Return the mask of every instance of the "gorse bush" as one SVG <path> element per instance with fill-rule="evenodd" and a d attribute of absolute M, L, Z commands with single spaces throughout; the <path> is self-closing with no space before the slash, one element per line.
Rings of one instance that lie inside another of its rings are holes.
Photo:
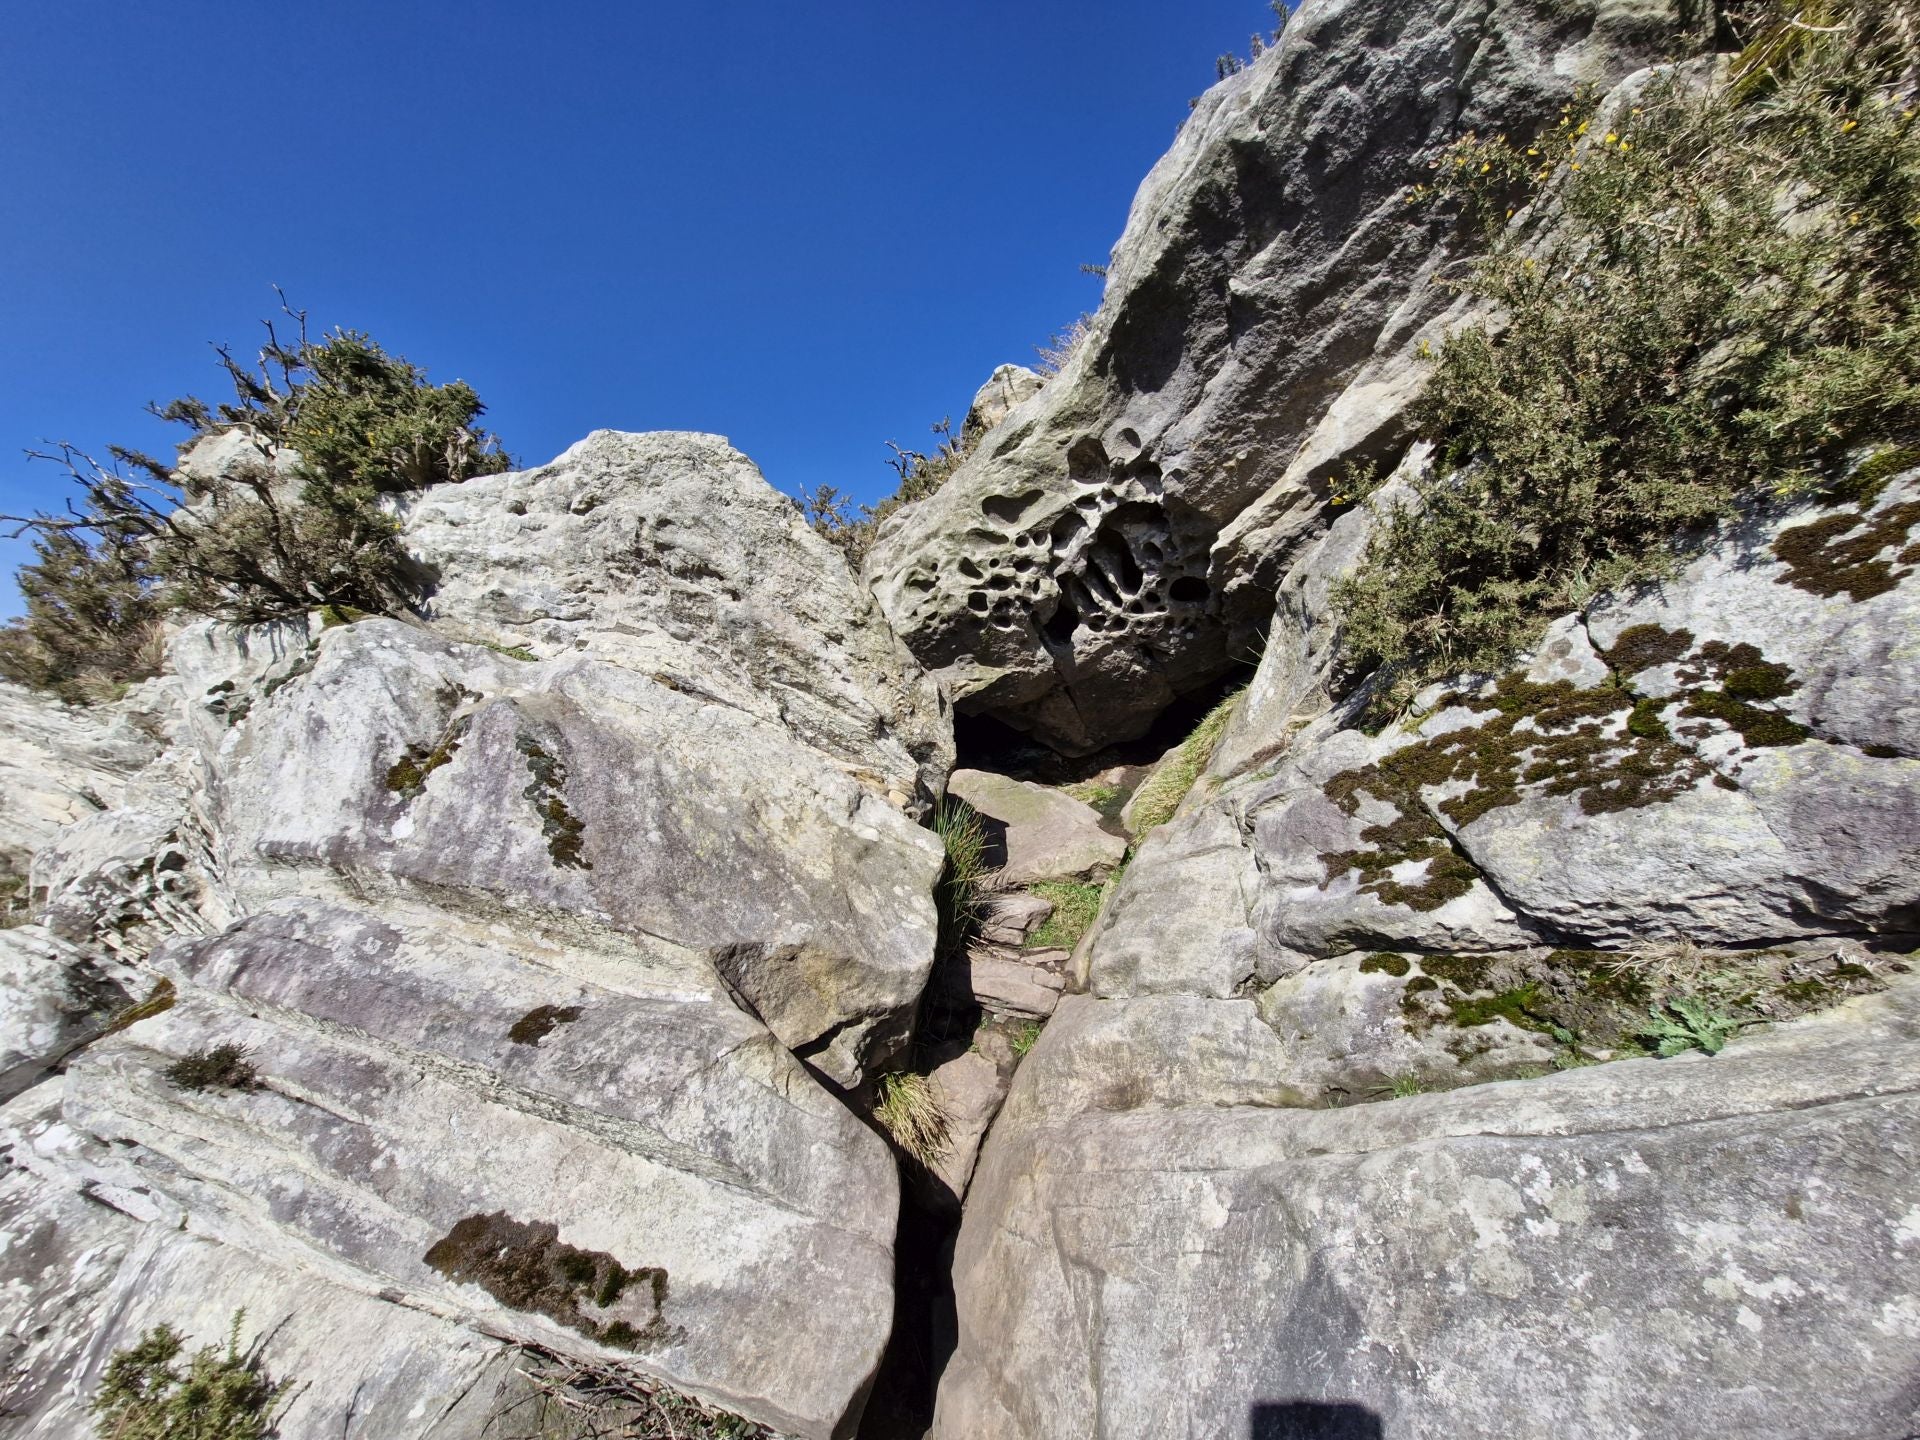
<path fill-rule="evenodd" d="M 234 1313 L 225 1349 L 208 1345 L 190 1357 L 183 1372 L 178 1363 L 184 1349 L 184 1338 L 164 1324 L 145 1332 L 135 1344 L 114 1354 L 90 1407 L 97 1440 L 268 1440 L 275 1432 L 273 1406 L 287 1386 L 275 1383 L 262 1368 L 258 1356 L 243 1351 L 239 1342 L 244 1311 Z"/>
<path fill-rule="evenodd" d="M 112 697 L 125 684 L 158 673 L 162 607 L 146 555 L 134 536 L 108 533 L 92 541 L 74 532 L 50 531 L 34 538 L 35 560 L 18 569 L 15 579 L 25 603 L 25 615 L 0 628 L 0 677 L 52 693 L 69 702 L 83 703 Z"/>
<path fill-rule="evenodd" d="M 1556 131 L 1528 142 L 1467 136 L 1438 161 L 1436 180 L 1409 198 L 1456 204 L 1489 238 L 1464 287 L 1491 306 L 1492 320 L 1456 331 L 1440 350 L 1413 419 L 1438 452 L 1411 503 L 1387 506 L 1358 570 L 1337 592 L 1355 660 L 1385 668 L 1390 701 L 1447 672 L 1503 670 L 1553 615 L 1582 607 L 1596 591 L 1669 573 L 1686 543 L 1746 499 L 1831 487 L 1860 447 L 1910 439 L 1920 427 L 1920 148 L 1912 94 L 1917 10 L 1911 0 L 1828 0 L 1817 28 L 1778 9 L 1737 19 L 1752 43 L 1717 90 L 1670 77 L 1615 113 L 1564 112 Z"/>
<path fill-rule="evenodd" d="M 46 456 L 64 467 L 81 492 L 65 514 L 6 517 L 34 533 L 37 559 L 20 573 L 28 614 L 0 633 L 0 676 L 85 699 L 108 683 L 153 672 L 149 637 L 162 613 L 172 608 L 246 624 L 286 618 L 320 607 L 397 615 L 415 605 L 422 587 L 397 542 L 398 525 L 380 506 L 380 495 L 502 470 L 510 463 L 493 436 L 477 427 L 484 407 L 463 382 L 432 386 L 421 370 L 359 332 L 338 330 L 315 340 L 308 334 L 304 312 L 290 312 L 298 335 L 284 342 L 271 324 L 254 369 L 243 366 L 223 347 L 217 353 L 235 396 L 213 407 L 192 396 L 152 410 L 162 418 L 189 426 L 195 439 L 233 432 L 249 447 L 214 474 L 178 472 L 155 457 L 117 446 L 105 465 L 64 444 Z"/>

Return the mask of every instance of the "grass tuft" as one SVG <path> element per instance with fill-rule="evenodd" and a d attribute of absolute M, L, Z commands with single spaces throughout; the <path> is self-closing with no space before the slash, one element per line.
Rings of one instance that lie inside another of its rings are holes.
<path fill-rule="evenodd" d="M 243 1091 L 259 1088 L 261 1082 L 249 1047 L 233 1043 L 225 1043 L 210 1048 L 202 1047 L 189 1052 L 166 1067 L 162 1073 L 164 1078 L 177 1088 L 192 1091 L 219 1089 Z"/>
<path fill-rule="evenodd" d="M 1172 818 L 1212 758 L 1242 692 L 1238 688 L 1224 698 L 1202 718 L 1191 733 L 1169 757 L 1158 766 L 1136 794 L 1132 803 L 1134 837 L 1143 839 L 1152 829 Z"/>
<path fill-rule="evenodd" d="M 984 912 L 984 900 L 991 871 L 986 861 L 987 837 L 982 816 L 963 800 L 948 795 L 934 811 L 933 827 L 945 850 L 945 863 L 935 889 L 938 924 L 938 953 L 947 959 L 964 953 L 977 931 Z"/>
<path fill-rule="evenodd" d="M 874 1117 L 904 1153 L 921 1164 L 931 1167 L 948 1152 L 950 1143 L 948 1119 L 938 1102 L 927 1076 L 909 1072 L 893 1072 L 880 1076 Z"/>

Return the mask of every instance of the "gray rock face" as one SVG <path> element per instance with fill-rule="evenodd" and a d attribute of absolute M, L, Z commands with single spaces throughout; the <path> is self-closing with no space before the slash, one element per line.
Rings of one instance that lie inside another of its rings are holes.
<path fill-rule="evenodd" d="M 1344 516 L 1288 575 L 1270 649 L 1212 763 L 1213 791 L 1146 838 L 1088 940 L 1085 995 L 1067 996 L 1017 1076 L 975 1173 L 956 1257 L 961 1346 L 943 1381 L 936 1437 L 1132 1437 L 1320 1433 L 1691 1436 L 1719 1426 L 1752 1436 L 1906 1437 L 1919 1425 L 1920 1297 L 1902 1238 L 1920 1218 L 1907 1165 L 1919 1147 L 1920 982 L 1911 973 L 1920 801 L 1912 723 L 1919 697 L 1920 571 L 1901 559 L 1920 477 L 1903 476 L 1864 509 L 1788 508 L 1734 523 L 1671 581 L 1558 622 L 1513 672 L 1463 694 L 1435 685 L 1408 719 L 1369 736 L 1330 684 L 1339 631 L 1325 598 L 1365 545 L 1367 510 Z M 1695 994 L 1738 1035 L 1713 1058 L 1630 1059 L 1675 994 Z M 1809 537 L 1875 532 L 1888 540 L 1858 599 L 1806 560 Z"/>
<path fill-rule="evenodd" d="M 387 621 L 372 620 L 321 633 L 294 681 L 261 696 L 219 757 L 216 799 L 235 889 L 248 909 L 285 895 L 345 890 L 375 877 L 481 895 L 504 908 L 572 912 L 627 933 L 657 937 L 704 953 L 782 1040 L 841 1083 L 854 1084 L 867 1057 L 899 1043 L 930 965 L 935 921 L 929 890 L 939 865 L 939 844 L 872 788 L 777 726 L 623 668 L 579 656 L 528 664 Z"/>
<path fill-rule="evenodd" d="M 1017 407 L 1040 392 L 1045 383 L 1045 377 L 1026 367 L 1010 364 L 1004 364 L 996 368 L 972 399 L 962 427 L 963 438 L 983 436 L 999 424 Z"/>
<path fill-rule="evenodd" d="M 949 791 L 986 818 L 996 849 L 1004 851 L 999 868 L 1002 881 L 1012 887 L 1045 880 L 1103 878 L 1119 865 L 1127 850 L 1126 840 L 1103 829 L 1097 811 L 1059 790 L 986 771 L 959 769 L 949 778 Z"/>
<path fill-rule="evenodd" d="M 8 682 L 0 682 L 0 792 L 7 800 L 0 808 L 0 876 L 24 881 L 31 856 L 45 846 L 63 826 L 116 805 L 126 781 L 159 753 L 158 740 L 134 723 L 139 707 L 115 705 L 93 709 L 66 705 Z"/>
<path fill-rule="evenodd" d="M 717 436 L 598 431 L 537 470 L 478 477 L 401 497 L 408 549 L 438 575 L 431 613 L 448 634 L 526 650 L 543 660 L 583 652 L 705 703 L 773 723 L 917 812 L 938 792 L 952 761 L 950 725 L 939 689 L 911 658 L 834 549 L 808 526 L 797 507 L 767 484 L 752 463 Z"/>
<path fill-rule="evenodd" d="M 544 469 L 410 499 L 408 542 L 438 570 L 437 606 L 495 648 L 389 620 L 236 634 L 195 626 L 173 643 L 176 751 L 127 790 L 124 803 L 63 832 L 35 860 L 52 928 L 10 933 L 23 962 L 0 975 L 0 1066 L 29 1078 L 106 1010 L 123 1028 L 69 1059 L 52 1119 L 37 1088 L 20 1097 L 12 1160 L 32 1174 L 16 1202 L 38 1249 L 3 1252 L 0 1324 L 32 1338 L 22 1363 L 36 1375 L 25 1433 L 64 1435 L 111 1345 L 128 1342 L 134 1317 L 217 1331 L 248 1284 L 274 1299 L 314 1290 L 316 1311 L 357 1327 L 335 1359 L 365 1366 L 364 1406 L 388 1437 L 478 1437 L 513 1371 L 511 1341 L 623 1366 L 800 1437 L 837 1435 L 856 1417 L 890 1327 L 897 1178 L 886 1146 L 815 1078 L 851 1087 L 902 1042 L 932 963 L 940 845 L 915 820 L 951 763 L 943 703 L 829 547 L 721 440 L 598 435 Z M 192 1091 L 167 1078 L 171 1063 L 224 1043 L 246 1048 L 258 1083 Z M 119 993 L 73 1005 L 34 957 L 57 942 L 98 966 Z M 281 1428 L 289 1440 L 338 1435 L 356 1392 L 329 1379 Z M 268 1357 L 284 1368 L 322 1355 L 320 1333 L 296 1325 Z M 182 1294 L 102 1311 L 156 1266 Z M 87 1284 L 50 1294 L 13 1256 L 84 1271 Z M 81 1223 L 70 1200 L 83 1194 L 115 1216 Z M 103 937 L 120 931 L 140 939 L 122 956 Z"/>
<path fill-rule="evenodd" d="M 284 1266 L 172 1224 L 146 1223 L 62 1181 L 48 1183 L 47 1168 L 98 1151 L 63 1124 L 59 1101 L 67 1082 L 56 1079 L 0 1111 L 0 1141 L 9 1164 L 0 1179 L 0 1235 L 6 1239 L 6 1281 L 0 1297 L 10 1323 L 0 1346 L 0 1391 L 7 1399 L 11 1435 L 24 1440 L 75 1440 L 96 1433 L 85 1409 L 113 1352 L 131 1346 L 147 1330 L 164 1322 L 185 1335 L 191 1348 L 224 1344 L 234 1311 L 247 1309 L 245 1341 L 270 1335 L 266 1356 L 269 1377 L 296 1380 L 279 1433 L 294 1436 L 382 1435 L 464 1440 L 481 1435 L 515 1366 L 513 1348 L 423 1311 L 319 1281 L 310 1270 Z"/>
<path fill-rule="evenodd" d="M 1071 754 L 1139 735 L 1172 698 L 1223 673 L 1267 618 L 1273 585 L 1295 551 L 1324 528 L 1330 474 L 1400 438 L 1397 417 L 1418 383 L 1412 348 L 1453 297 L 1431 281 L 1450 256 L 1438 220 L 1403 203 L 1433 149 L 1464 131 L 1522 128 L 1547 116 L 1578 80 L 1607 86 L 1671 46 L 1677 26 L 1668 6 L 1609 0 L 1553 8 L 1529 3 L 1401 5 L 1384 0 L 1341 0 L 1300 7 L 1279 45 L 1206 96 L 1141 188 L 1110 268 L 1105 300 L 1084 342 L 1039 395 L 1014 409 L 945 487 L 892 522 L 867 562 L 878 596 L 912 649 L 947 681 L 963 710 L 992 714 Z M 1217 551 L 1223 530 L 1259 499 L 1258 533 Z"/>
<path fill-rule="evenodd" d="M 960 1344 L 942 1387 L 936 1437 L 1150 1437 L 1338 1433 L 1422 1436 L 1611 1434 L 1900 1440 L 1920 1421 L 1911 1380 L 1920 1362 L 1920 1295 L 1909 1260 L 1917 1216 L 1911 1166 L 1920 1153 L 1915 990 L 1912 985 L 1819 1023 L 1740 1043 L 1715 1059 L 1638 1061 L 1331 1112 L 1275 1108 L 1261 1055 L 1174 1016 L 1140 1024 L 1172 1056 L 1198 1051 L 1172 1085 L 1150 1081 L 1155 1050 L 1135 1036 L 1095 1041 L 1110 1012 L 1167 1002 L 1068 1001 L 1022 1069 L 975 1178 L 956 1258 Z"/>

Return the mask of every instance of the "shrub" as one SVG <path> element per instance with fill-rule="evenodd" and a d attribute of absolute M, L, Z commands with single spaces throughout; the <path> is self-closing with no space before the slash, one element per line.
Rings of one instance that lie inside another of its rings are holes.
<path fill-rule="evenodd" d="M 843 552 L 851 566 L 857 571 L 877 536 L 881 523 L 904 505 L 923 499 L 939 490 L 971 453 L 980 436 L 971 434 L 954 435 L 950 416 L 930 427 L 938 442 L 930 453 L 908 450 L 891 441 L 887 443 L 893 454 L 888 462 L 899 480 L 895 491 L 874 506 L 858 505 L 830 484 L 803 495 L 802 507 L 810 524 Z"/>
<path fill-rule="evenodd" d="M 1392 701 L 1445 673 L 1503 670 L 1553 615 L 1581 607 L 1597 591 L 1671 572 L 1685 545 L 1748 497 L 1808 492 L 1830 482 L 1860 445 L 1912 436 L 1920 425 L 1920 142 L 1909 96 L 1916 9 L 1911 0 L 1827 0 L 1832 26 L 1808 31 L 1780 9 L 1745 20 L 1759 58 L 1736 67 L 1733 87 L 1701 92 L 1674 78 L 1653 86 L 1628 111 L 1597 118 L 1570 106 L 1554 133 L 1529 143 L 1467 136 L 1438 161 L 1438 180 L 1409 198 L 1442 197 L 1492 229 L 1465 288 L 1491 305 L 1496 319 L 1455 332 L 1441 349 L 1413 417 L 1438 454 L 1413 503 L 1387 508 L 1358 569 L 1336 592 L 1355 662 L 1383 667 Z M 1764 60 L 1766 85 L 1743 81 Z"/>
<path fill-rule="evenodd" d="M 431 386 L 422 371 L 359 332 L 339 330 L 316 340 L 308 335 L 304 312 L 287 312 L 298 323 L 298 338 L 284 343 L 271 325 L 255 369 L 242 367 L 225 347 L 216 350 L 236 397 L 215 407 L 191 396 L 152 410 L 162 418 L 188 425 L 196 438 L 235 430 L 250 436 L 260 452 L 216 479 L 177 478 L 171 466 L 137 451 L 114 446 L 105 465 L 66 444 L 38 457 L 59 462 L 82 492 L 66 514 L 3 517 L 36 535 L 37 562 L 20 572 L 28 615 L 0 634 L 0 675 L 83 699 L 109 684 L 154 672 L 151 632 L 169 606 L 242 624 L 276 620 L 323 608 L 338 613 L 402 614 L 418 600 L 421 582 L 397 544 L 398 525 L 379 506 L 380 495 L 505 469 L 510 460 L 477 424 L 484 407 L 465 383 Z M 289 477 L 276 473 L 274 462 L 288 451 L 299 456 Z M 189 505 L 177 504 L 183 479 Z"/>
<path fill-rule="evenodd" d="M 51 531 L 34 536 L 35 560 L 19 568 L 15 578 L 25 603 L 25 614 L 0 628 L 0 678 L 53 693 L 68 702 L 83 703 L 114 697 L 126 683 L 159 673 L 161 608 L 144 550 L 127 535 L 110 535 L 93 544 L 73 532 Z"/>
<path fill-rule="evenodd" d="M 184 1348 L 184 1338 L 165 1324 L 146 1331 L 134 1345 L 119 1351 L 109 1360 L 100 1386 L 89 1407 L 98 1440 L 268 1440 L 275 1432 L 273 1404 L 288 1386 L 270 1379 L 256 1354 L 242 1351 L 239 1340 L 244 1311 L 235 1311 L 224 1351 L 208 1345 L 191 1356 L 184 1373 L 176 1366 Z"/>

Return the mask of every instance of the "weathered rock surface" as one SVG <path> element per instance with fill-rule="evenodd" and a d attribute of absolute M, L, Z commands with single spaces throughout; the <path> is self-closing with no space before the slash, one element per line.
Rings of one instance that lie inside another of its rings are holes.
<path fill-rule="evenodd" d="M 1060 790 L 991 772 L 964 768 L 954 771 L 948 782 L 949 793 L 961 799 L 986 819 L 992 856 L 1006 886 L 1022 886 L 1045 880 L 1101 879 L 1118 867 L 1126 854 L 1126 840 L 1102 828 L 1098 811 Z"/>
<path fill-rule="evenodd" d="M 438 575 L 431 614 L 450 635 L 527 650 L 543 660 L 581 651 L 703 702 L 775 724 L 918 812 L 938 791 L 952 762 L 950 725 L 939 689 L 911 658 L 839 555 L 745 457 L 716 435 L 598 431 L 544 467 L 437 486 L 404 499 L 407 548 Z"/>
<path fill-rule="evenodd" d="M 0 808 L 0 877 L 24 881 L 30 857 L 48 843 L 64 826 L 117 805 L 125 782 L 159 753 L 159 742 L 135 723 L 138 707 L 109 706 L 98 710 L 66 705 L 8 682 L 0 682 L 0 792 L 7 800 Z"/>
<path fill-rule="evenodd" d="M 1515 671 L 1470 691 L 1434 686 L 1412 717 L 1369 736 L 1332 680 L 1339 635 L 1325 596 L 1365 545 L 1366 509 L 1344 516 L 1290 573 L 1264 662 L 1214 759 L 1209 793 L 1145 839 L 1088 940 L 1085 994 L 1063 998 L 996 1121 L 973 1181 L 956 1261 L 961 1347 L 943 1382 L 937 1437 L 1593 1434 L 1905 1437 L 1919 1424 L 1920 1290 L 1900 1256 L 1919 1196 L 1905 1168 L 1920 1149 L 1920 982 L 1912 975 L 1920 799 L 1912 721 L 1920 706 L 1920 567 L 1906 558 L 1920 477 L 1902 476 L 1868 506 L 1775 508 L 1732 524 L 1674 579 L 1559 622 Z M 1679 996 L 1696 996 L 1732 1042 L 1714 1058 L 1635 1059 Z M 1808 547 L 1873 534 L 1886 542 L 1853 592 L 1807 562 Z"/>
<path fill-rule="evenodd" d="M 1638 1061 L 1337 1111 L 1278 1108 L 1265 1057 L 1171 1017 L 1116 1035 L 1106 1012 L 1166 1002 L 1068 1001 L 1022 1069 L 976 1176 L 956 1260 L 961 1343 L 941 1389 L 939 1438 L 1328 1434 L 1686 1437 L 1721 1430 L 1755 1437 L 1899 1440 L 1920 1421 L 1911 1379 L 1920 1365 L 1920 1292 L 1910 1263 L 1920 1131 L 1916 990 L 1911 984 L 1821 1020 L 1742 1042 L 1715 1059 Z M 1160 1062 L 1176 1066 L 1172 1083 L 1152 1079 Z"/>
<path fill-rule="evenodd" d="M 962 438 L 976 438 L 984 435 L 1002 422 L 1018 406 L 1040 392 L 1045 382 L 1045 377 L 1032 369 L 1014 364 L 1004 364 L 998 367 L 974 395 L 963 422 Z"/>
<path fill-rule="evenodd" d="M 387 1435 L 459 1440 L 480 1436 L 513 1370 L 513 1348 L 416 1308 L 320 1281 L 311 1269 L 283 1266 L 141 1211 L 138 1219 L 99 1197 L 109 1192 L 71 1184 L 64 1167 L 99 1158 L 104 1148 L 68 1127 L 59 1113 L 68 1081 L 55 1079 L 0 1111 L 0 1145 L 8 1163 L 0 1179 L 0 1234 L 7 1242 L 0 1301 L 9 1321 L 0 1345 L 0 1392 L 7 1400 L 11 1436 L 34 1440 L 74 1440 L 95 1433 L 86 1406 L 112 1354 L 163 1322 L 183 1333 L 191 1346 L 223 1345 L 235 1310 L 247 1309 L 246 1340 L 269 1335 L 268 1374 L 295 1381 L 280 1433 L 293 1436 Z M 122 1204 L 138 1203 L 138 1195 L 115 1195 Z"/>
<path fill-rule="evenodd" d="M 1414 346 L 1454 299 L 1435 279 L 1451 256 L 1441 220 L 1403 203 L 1434 149 L 1466 130 L 1519 130 L 1548 116 L 1577 81 L 1606 86 L 1671 49 L 1678 25 L 1669 7 L 1616 0 L 1552 7 L 1528 3 L 1401 5 L 1379 0 L 1304 5 L 1273 50 L 1202 98 L 1174 145 L 1143 183 L 1112 259 L 1104 302 L 1081 345 L 1039 394 L 1015 407 L 940 492 L 891 521 L 867 563 L 881 601 L 915 652 L 946 679 L 962 710 L 993 714 L 1071 754 L 1139 735 L 1173 698 L 1222 674 L 1267 621 L 1272 589 L 1293 553 L 1324 529 L 1331 474 L 1404 438 L 1398 416 L 1417 386 Z M 1225 528 L 1258 500 L 1257 534 L 1216 549 Z"/>
<path fill-rule="evenodd" d="M 38 924 L 0 929 L 0 1100 L 6 1100 L 42 1080 L 65 1055 L 103 1033 L 112 1015 L 131 1004 L 135 996 L 127 989 L 128 973 L 64 944 Z"/>
<path fill-rule="evenodd" d="M 173 643 L 174 752 L 128 787 L 122 804 L 61 833 L 34 863 L 54 932 L 18 931 L 13 950 L 64 944 L 93 964 L 131 962 L 115 996 L 69 1001 L 44 968 L 0 1035 L 0 1066 L 28 1078 L 104 1012 L 138 1017 L 66 1061 L 55 1120 L 23 1094 L 12 1158 L 33 1175 L 16 1200 L 36 1247 L 7 1253 L 92 1277 L 68 1294 L 8 1265 L 6 1326 L 31 1338 L 26 1368 L 49 1377 L 22 1410 L 30 1434 L 59 1434 L 136 1316 L 216 1330 L 246 1284 L 274 1297 L 314 1290 L 316 1309 L 357 1327 L 338 1362 L 417 1347 L 419 1362 L 368 1361 L 362 1409 L 390 1436 L 477 1436 L 499 1385 L 510 1341 L 620 1364 L 800 1437 L 841 1433 L 856 1417 L 890 1329 L 897 1181 L 887 1148 L 816 1076 L 851 1087 L 903 1042 L 932 961 L 940 845 L 915 822 L 951 763 L 943 702 L 829 547 L 721 440 L 600 434 L 544 469 L 413 497 L 408 538 L 439 572 L 441 614 L 464 613 L 496 648 L 385 619 L 240 634 L 194 626 Z M 171 1062 L 223 1043 L 247 1049 L 258 1084 L 194 1092 L 165 1078 Z M 292 1440 L 338 1434 L 354 1391 L 329 1381 L 281 1429 Z M 164 1271 L 183 1293 L 104 1314 L 105 1299 Z M 296 1326 L 280 1364 L 310 1358 L 321 1333 Z M 76 1214 L 119 1211 L 98 1236 Z"/>

